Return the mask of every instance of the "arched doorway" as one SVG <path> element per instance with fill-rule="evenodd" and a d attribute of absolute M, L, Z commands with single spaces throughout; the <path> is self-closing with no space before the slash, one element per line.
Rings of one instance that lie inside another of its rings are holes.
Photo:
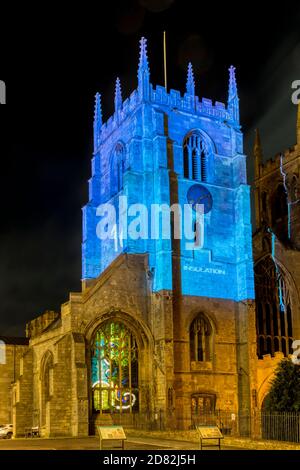
<path fill-rule="evenodd" d="M 135 337 L 126 325 L 119 320 L 106 320 L 97 330 L 92 341 L 91 356 L 91 389 L 92 411 L 95 414 L 121 414 L 137 412 L 139 407 L 138 347 Z"/>

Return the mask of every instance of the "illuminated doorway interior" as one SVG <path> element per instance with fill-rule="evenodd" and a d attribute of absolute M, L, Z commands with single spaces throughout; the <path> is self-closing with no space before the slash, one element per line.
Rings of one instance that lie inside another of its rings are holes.
<path fill-rule="evenodd" d="M 215 411 L 216 396 L 213 394 L 204 393 L 200 393 L 198 394 L 194 394 L 191 399 L 192 399 L 191 403 L 192 407 L 192 415 L 200 416 L 214 413 Z"/>
<path fill-rule="evenodd" d="M 122 323 L 118 321 L 109 321 L 102 324 L 96 333 L 92 347 L 92 359 L 91 369 L 92 391 L 92 400 L 93 412 L 108 413 L 129 413 L 137 411 L 139 406 L 138 383 L 138 350 L 136 341 L 134 337 L 127 327 Z"/>

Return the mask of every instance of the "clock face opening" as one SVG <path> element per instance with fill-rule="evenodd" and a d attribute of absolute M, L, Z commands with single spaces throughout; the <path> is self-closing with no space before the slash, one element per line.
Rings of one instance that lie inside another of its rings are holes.
<path fill-rule="evenodd" d="M 208 189 L 202 185 L 198 184 L 194 184 L 194 185 L 190 187 L 187 193 L 187 200 L 188 202 L 191 206 L 194 211 L 196 211 L 196 205 L 198 204 L 202 204 L 203 206 L 204 214 L 206 214 L 211 211 L 213 205 L 213 201 L 212 196 Z"/>

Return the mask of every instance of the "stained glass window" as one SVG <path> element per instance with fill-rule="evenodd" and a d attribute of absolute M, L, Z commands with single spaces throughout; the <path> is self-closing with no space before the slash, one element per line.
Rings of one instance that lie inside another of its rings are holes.
<path fill-rule="evenodd" d="M 138 350 L 135 338 L 123 323 L 119 322 L 105 322 L 96 333 L 92 348 L 92 390 L 93 410 L 99 412 L 105 412 L 109 413 L 118 412 L 130 412 L 138 410 Z"/>

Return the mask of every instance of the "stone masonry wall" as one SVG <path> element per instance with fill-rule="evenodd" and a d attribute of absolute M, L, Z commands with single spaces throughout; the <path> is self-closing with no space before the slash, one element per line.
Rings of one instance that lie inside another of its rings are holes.
<path fill-rule="evenodd" d="M 20 358 L 24 353 L 27 349 L 29 347 L 25 345 L 5 344 L 5 353 L 4 363 L 0 362 L 0 424 L 5 424 L 12 423 L 12 385 L 19 373 L 19 364 Z"/>
<path fill-rule="evenodd" d="M 33 353 L 32 349 L 28 349 L 28 351 L 24 354 L 20 360 L 20 368 L 19 373 L 13 388 L 13 417 L 14 437 L 24 437 L 25 428 L 32 426 L 33 398 L 33 376 L 32 372 L 33 368 Z"/>

